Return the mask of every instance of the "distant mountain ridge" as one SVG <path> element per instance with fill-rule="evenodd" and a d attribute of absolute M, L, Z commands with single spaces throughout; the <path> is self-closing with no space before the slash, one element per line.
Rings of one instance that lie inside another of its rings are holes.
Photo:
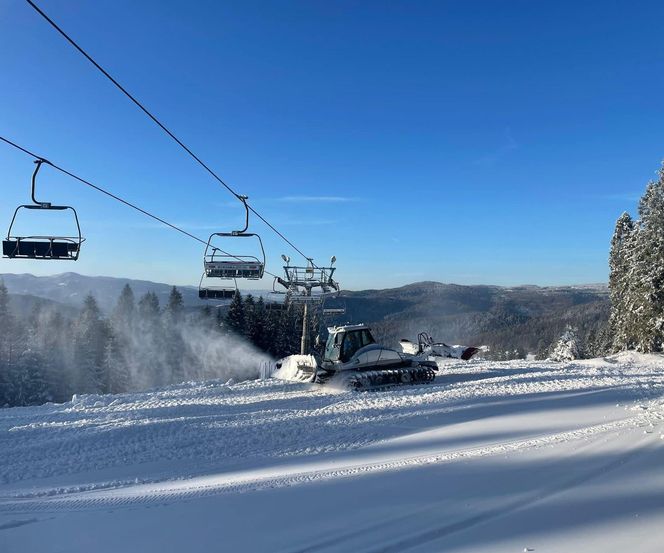
<path fill-rule="evenodd" d="M 420 282 L 393 289 L 343 292 L 347 310 L 346 316 L 350 321 L 371 323 L 377 336 L 385 343 L 395 345 L 400 338 L 416 339 L 418 332 L 426 331 L 439 341 L 506 348 L 524 353 L 541 351 L 557 338 L 567 325 L 579 328 L 583 336 L 590 338 L 599 332 L 608 318 L 609 307 L 608 286 L 603 284 L 545 287 L 530 285 L 506 287 L 486 285 L 471 286 L 430 282 Z"/>
<path fill-rule="evenodd" d="M 95 297 L 101 309 L 107 312 L 112 309 L 125 285 L 129 283 L 137 299 L 148 292 L 153 292 L 158 296 L 160 303 L 164 306 L 173 285 L 142 280 L 101 276 L 86 276 L 71 272 L 67 272 L 50 276 L 36 276 L 27 273 L 21 274 L 0 274 L 10 294 L 35 296 L 77 308 L 81 306 L 85 297 L 89 294 Z M 205 305 L 198 297 L 197 287 L 189 286 L 177 286 L 182 295 L 186 306 Z"/>
<path fill-rule="evenodd" d="M 425 281 L 410 284 L 397 288 L 342 292 L 340 300 L 346 304 L 346 315 L 326 322 L 331 324 L 345 322 L 364 322 L 372 325 L 378 338 L 386 344 L 396 346 L 399 338 L 415 339 L 419 331 L 426 331 L 438 340 L 472 345 L 487 344 L 526 351 L 540 350 L 568 325 L 579 327 L 587 335 L 596 334 L 609 316 L 608 285 L 601 284 L 543 287 L 528 285 L 506 287 L 489 285 L 462 285 Z M 149 291 L 157 294 L 161 305 L 165 305 L 173 285 L 142 280 L 99 276 L 85 276 L 71 272 L 40 277 L 29 274 L 0 274 L 14 302 L 24 312 L 36 301 L 53 302 L 78 309 L 87 295 L 92 294 L 106 313 L 111 311 L 123 287 L 129 283 L 137 299 Z M 199 297 L 195 286 L 178 286 L 186 306 L 192 308 L 206 304 Z M 256 295 L 262 295 L 266 291 L 251 291 Z"/>

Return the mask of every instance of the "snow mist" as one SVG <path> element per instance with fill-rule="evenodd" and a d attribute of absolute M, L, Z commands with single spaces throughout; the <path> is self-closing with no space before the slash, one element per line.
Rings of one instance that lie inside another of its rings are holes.
<path fill-rule="evenodd" d="M 155 327 L 140 325 L 136 332 L 126 333 L 118 339 L 124 346 L 117 352 L 121 364 L 125 366 L 126 374 L 122 374 L 121 367 L 119 377 L 129 379 L 129 385 L 124 387 L 136 390 L 195 380 L 218 379 L 239 381 L 258 378 L 261 365 L 271 361 L 270 357 L 256 348 L 242 337 L 231 333 L 222 333 L 203 324 L 189 320 L 178 324 Z"/>

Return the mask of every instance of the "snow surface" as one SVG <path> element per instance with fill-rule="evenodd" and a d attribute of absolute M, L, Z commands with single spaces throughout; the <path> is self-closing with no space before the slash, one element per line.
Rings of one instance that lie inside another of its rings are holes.
<path fill-rule="evenodd" d="M 193 382 L 149 392 L 111 396 L 80 396 L 65 404 L 0 410 L 0 552 L 207 552 L 214 551 L 303 552 L 423 552 L 620 551 L 659 552 L 664 549 L 664 356 L 625 353 L 605 359 L 564 363 L 524 361 L 503 362 L 447 361 L 433 384 L 375 392 L 340 392 L 309 384 L 266 380 L 235 384 L 218 381 Z"/>

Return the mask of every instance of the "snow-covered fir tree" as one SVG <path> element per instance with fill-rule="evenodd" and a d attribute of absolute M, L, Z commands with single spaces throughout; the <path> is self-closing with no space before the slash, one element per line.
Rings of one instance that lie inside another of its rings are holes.
<path fill-rule="evenodd" d="M 232 331 L 238 334 L 243 334 L 245 327 L 245 313 L 244 304 L 242 296 L 239 293 L 234 295 L 228 310 L 226 318 L 227 327 Z"/>
<path fill-rule="evenodd" d="M 582 358 L 582 349 L 579 338 L 578 339 L 576 328 L 568 327 L 558 341 L 552 345 L 551 352 L 549 356 L 550 359 L 556 361 L 570 361 Z"/>
<path fill-rule="evenodd" d="M 613 333 L 613 351 L 633 348 L 645 352 L 662 351 L 664 347 L 664 166 L 659 172 L 657 181 L 649 183 L 639 203 L 639 220 L 635 222 L 625 213 L 618 219 L 611 245 L 609 283 L 611 302 L 610 328 Z"/>
<path fill-rule="evenodd" d="M 91 294 L 85 298 L 83 308 L 75 325 L 74 348 L 74 359 L 77 372 L 77 388 L 84 393 L 106 393 L 108 389 L 108 379 L 105 373 L 104 361 L 106 345 L 106 340 L 108 336 L 106 321 L 102 319 L 101 312 L 95 299 Z"/>
<path fill-rule="evenodd" d="M 631 284 L 634 246 L 636 242 L 636 228 L 631 216 L 627 213 L 623 213 L 617 221 L 611 244 L 609 259 L 610 272 L 609 283 L 610 298 L 612 307 L 609 324 L 613 337 L 613 346 L 615 350 L 631 349 L 635 344 L 633 321 L 629 320 L 635 315 L 631 310 L 633 303 L 632 292 L 634 288 Z"/>

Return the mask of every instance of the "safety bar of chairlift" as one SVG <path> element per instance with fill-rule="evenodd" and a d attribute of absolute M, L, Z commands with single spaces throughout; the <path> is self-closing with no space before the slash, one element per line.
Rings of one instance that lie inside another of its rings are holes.
<path fill-rule="evenodd" d="M 209 262 L 213 262 L 216 252 L 221 252 L 221 249 L 211 244 L 212 239 L 216 236 L 223 237 L 231 237 L 235 238 L 240 237 L 256 237 L 260 246 L 262 261 L 255 256 L 249 256 L 235 255 L 227 253 L 220 255 L 223 257 L 233 258 L 238 261 L 243 261 L 248 258 L 253 259 L 262 266 L 259 278 L 262 278 L 265 269 L 266 257 L 264 247 L 260 235 L 253 233 L 240 233 L 236 234 L 234 231 L 230 233 L 215 233 L 211 234 L 208 240 L 204 254 L 204 263 L 210 258 Z M 212 249 L 212 254 L 208 253 L 210 249 Z"/>
<path fill-rule="evenodd" d="M 335 267 L 313 268 L 309 266 L 305 267 L 299 266 L 292 266 L 288 265 L 283 268 L 290 282 L 304 282 L 319 281 L 323 283 L 330 283 L 334 282 L 332 277 L 336 269 Z"/>
<path fill-rule="evenodd" d="M 212 263 L 245 264 L 257 264 L 262 265 L 263 263 L 255 256 L 226 254 L 217 254 L 216 252 L 221 251 L 216 247 L 212 254 L 208 254 L 204 256 L 204 263 L 207 264 Z M 219 256 L 216 259 L 215 256 Z"/>
<path fill-rule="evenodd" d="M 70 206 L 54 206 L 49 203 L 45 202 L 43 204 L 37 205 L 33 205 L 27 204 L 18 206 L 15 210 L 8 229 L 6 241 L 35 240 L 48 240 L 51 242 L 57 241 L 62 242 L 71 242 L 77 246 L 76 255 L 69 257 L 57 257 L 53 258 L 47 257 L 35 257 L 34 259 L 72 260 L 77 260 L 79 255 L 80 247 L 85 240 L 82 236 L 79 221 L 76 210 Z M 12 230 L 18 213 L 21 208 L 27 209 L 60 210 L 58 211 L 71 210 L 74 216 L 77 232 L 77 236 L 40 236 L 34 235 L 21 237 L 12 235 Z"/>

